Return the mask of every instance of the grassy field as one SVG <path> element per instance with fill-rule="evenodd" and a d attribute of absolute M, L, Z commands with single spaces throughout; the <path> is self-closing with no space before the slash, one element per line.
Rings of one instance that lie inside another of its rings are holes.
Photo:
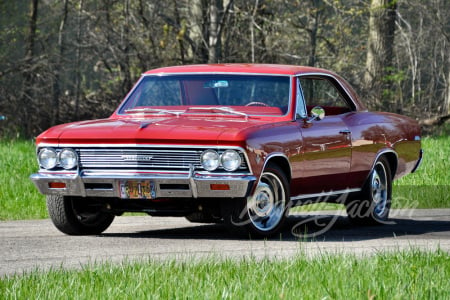
<path fill-rule="evenodd" d="M 155 261 L 125 262 L 120 265 L 114 264 L 90 265 L 79 271 L 58 269 L 43 273 L 36 271 L 29 274 L 0 278 L 0 290 L 3 295 L 1 299 L 450 299 L 450 255 L 442 251 L 426 252 L 412 250 L 404 252 L 381 253 L 368 257 L 357 257 L 353 255 L 324 255 L 308 259 L 302 254 L 293 259 L 271 260 L 266 259 L 260 260 L 250 258 L 239 260 L 211 258 L 198 261 Z"/>
<path fill-rule="evenodd" d="M 37 162 L 35 152 L 35 147 L 33 141 L 25 141 L 21 140 L 17 141 L 2 141 L 0 143 L 0 165 L 2 170 L 0 173 L 0 182 L 1 186 L 0 195 L 0 220 L 34 219 L 47 218 L 48 216 L 45 205 L 45 197 L 39 193 L 29 179 L 30 174 L 37 171 Z"/>
<path fill-rule="evenodd" d="M 47 218 L 44 196 L 38 193 L 34 186 L 28 178 L 30 174 L 37 170 L 34 144 L 30 141 L 12 141 L 0 141 L 0 163 L 2 170 L 0 174 L 0 220 L 31 219 Z M 444 136 L 437 138 L 425 138 L 422 143 L 425 152 L 423 164 L 417 173 L 408 175 L 395 182 L 394 186 L 393 203 L 394 208 L 431 208 L 450 207 L 449 195 L 450 191 L 449 173 L 450 165 L 450 136 Z M 306 207 L 306 210 L 314 209 L 335 208 L 331 205 Z"/>
<path fill-rule="evenodd" d="M 394 182 L 393 191 L 393 208 L 400 208 L 406 207 L 411 208 L 433 208 L 450 207 L 450 136 L 442 136 L 438 138 L 425 138 L 423 142 L 424 156 L 422 164 L 417 172 L 406 176 Z"/>

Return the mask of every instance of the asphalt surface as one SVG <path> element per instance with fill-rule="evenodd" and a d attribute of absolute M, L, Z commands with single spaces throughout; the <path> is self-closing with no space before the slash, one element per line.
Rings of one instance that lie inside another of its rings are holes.
<path fill-rule="evenodd" d="M 381 252 L 408 249 L 434 250 L 439 249 L 450 252 L 450 209 L 433 209 L 431 210 L 395 210 L 391 212 L 391 223 L 381 226 L 356 227 L 349 222 L 343 211 L 334 211 L 303 213 L 289 216 L 281 235 L 267 240 L 253 240 L 232 235 L 225 226 L 213 224 L 193 224 L 182 218 L 140 217 L 117 217 L 109 229 L 99 236 L 68 236 L 61 233 L 54 227 L 50 220 L 16 221 L 0 222 L 0 277 L 36 270 L 47 270 L 51 268 L 79 268 L 87 264 L 98 263 L 106 261 L 116 263 L 127 261 L 152 259 L 156 260 L 171 259 L 200 259 L 206 257 L 220 257 L 243 258 L 248 257 L 276 259 L 301 255 L 311 257 L 328 253 L 348 253 L 358 255 L 369 255 Z"/>

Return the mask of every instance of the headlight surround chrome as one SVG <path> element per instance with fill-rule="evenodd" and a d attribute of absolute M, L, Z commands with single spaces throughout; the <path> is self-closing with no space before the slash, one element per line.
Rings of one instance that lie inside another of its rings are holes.
<path fill-rule="evenodd" d="M 242 162 L 241 158 L 238 152 L 234 150 L 227 150 L 221 154 L 220 159 L 221 164 L 224 169 L 231 172 L 237 170 L 241 164 Z"/>
<path fill-rule="evenodd" d="M 201 155 L 201 163 L 203 168 L 208 171 L 213 171 L 217 169 L 219 167 L 220 163 L 220 157 L 217 151 L 209 149 L 210 150 L 205 150 Z"/>
<path fill-rule="evenodd" d="M 38 155 L 38 159 L 39 165 L 46 169 L 51 169 L 55 167 L 57 165 L 58 161 L 58 156 L 57 151 L 51 148 L 44 148 L 39 151 Z"/>
<path fill-rule="evenodd" d="M 72 169 L 76 167 L 78 163 L 78 159 L 77 154 L 74 150 L 69 148 L 64 148 L 66 149 L 62 149 L 58 156 L 59 159 L 59 163 L 61 167 L 67 170 Z"/>

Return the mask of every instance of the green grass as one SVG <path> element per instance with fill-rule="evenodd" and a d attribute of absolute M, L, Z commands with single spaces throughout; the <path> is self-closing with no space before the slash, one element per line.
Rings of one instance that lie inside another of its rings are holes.
<path fill-rule="evenodd" d="M 45 197 L 38 192 L 29 178 L 30 174 L 37 171 L 38 168 L 35 153 L 35 147 L 33 142 L 20 140 L 15 141 L 7 140 L 9 141 L 0 140 L 0 166 L 1 170 L 0 175 L 0 220 L 34 219 L 47 218 L 48 216 L 45 205 Z"/>
<path fill-rule="evenodd" d="M 182 260 L 125 262 L 119 265 L 109 263 L 84 267 L 83 270 L 69 270 L 59 269 L 46 272 L 35 271 L 30 273 L 0 279 L 0 290 L 3 295 L 2 299 L 450 299 L 450 255 L 444 251 L 426 252 L 414 250 L 389 253 L 380 253 L 373 256 L 359 257 L 344 254 L 332 255 L 325 254 L 309 259 L 300 254 L 294 258 L 277 260 L 248 258 L 237 260 L 222 258 L 211 258 L 199 260 Z"/>
<path fill-rule="evenodd" d="M 0 220 L 35 219 L 47 218 L 48 216 L 45 205 L 45 197 L 39 193 L 29 179 L 30 174 L 37 171 L 37 164 L 35 156 L 35 148 L 33 142 L 20 140 L 13 141 L 9 140 L 0 140 L 0 166 L 2 170 L 0 174 Z M 450 191 L 449 173 L 450 167 L 450 137 L 446 136 L 423 139 L 424 159 L 422 166 L 416 173 L 407 175 L 394 183 L 393 208 L 435 208 L 450 207 L 449 195 Z M 299 210 L 341 209 L 341 206 L 326 204 L 321 204 L 310 206 L 305 206 Z"/>
<path fill-rule="evenodd" d="M 427 137 L 423 139 L 422 144 L 424 151 L 423 162 L 417 172 L 405 176 L 394 182 L 393 191 L 393 208 L 437 208 L 450 207 L 450 136 L 441 136 L 434 138 Z"/>

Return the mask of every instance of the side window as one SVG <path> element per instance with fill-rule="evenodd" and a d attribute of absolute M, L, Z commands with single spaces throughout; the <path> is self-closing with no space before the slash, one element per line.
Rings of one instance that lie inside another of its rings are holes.
<path fill-rule="evenodd" d="M 325 78 L 315 77 L 308 77 L 304 78 L 300 78 L 300 82 L 303 92 L 306 104 L 308 111 L 312 108 L 316 106 L 320 106 L 325 109 L 326 115 L 335 115 L 344 113 L 352 110 L 345 99 L 341 93 L 333 83 L 329 80 Z"/>

